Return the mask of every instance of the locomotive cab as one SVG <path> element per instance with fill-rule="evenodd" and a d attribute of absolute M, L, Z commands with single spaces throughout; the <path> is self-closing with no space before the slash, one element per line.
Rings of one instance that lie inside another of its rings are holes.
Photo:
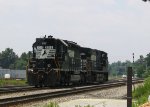
<path fill-rule="evenodd" d="M 34 43 L 32 47 L 33 47 L 33 56 L 32 60 L 30 64 L 30 69 L 33 69 L 29 71 L 28 70 L 28 75 L 30 78 L 30 82 L 27 82 L 31 85 L 40 86 L 42 87 L 43 85 L 46 86 L 52 86 L 59 81 L 59 76 L 60 71 L 57 69 L 61 67 L 59 63 L 60 63 L 60 59 L 62 62 L 65 58 L 65 46 L 62 45 L 61 41 L 58 41 L 57 39 L 50 37 L 46 38 L 46 37 L 44 38 L 37 38 L 35 43 Z M 32 76 L 31 74 L 30 72 L 32 72 Z"/>

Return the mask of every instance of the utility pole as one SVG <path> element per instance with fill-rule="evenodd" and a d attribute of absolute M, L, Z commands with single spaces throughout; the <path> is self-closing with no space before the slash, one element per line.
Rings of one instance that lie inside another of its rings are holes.
<path fill-rule="evenodd" d="M 127 107 L 132 107 L 132 71 L 133 71 L 132 67 L 128 67 L 127 74 Z"/>
<path fill-rule="evenodd" d="M 133 55 L 133 60 L 132 73 L 133 78 L 134 76 L 134 71 L 135 73 L 134 68 L 134 52 Z M 133 83 L 134 90 L 135 92 L 135 87 Z M 131 78 L 131 80 L 132 80 L 132 79 Z"/>

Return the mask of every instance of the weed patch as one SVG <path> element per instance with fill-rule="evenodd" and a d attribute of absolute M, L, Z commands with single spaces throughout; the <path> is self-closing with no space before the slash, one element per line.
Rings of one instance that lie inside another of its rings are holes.
<path fill-rule="evenodd" d="M 146 79 L 145 80 L 143 85 L 138 87 L 139 88 L 134 89 L 136 90 L 132 92 L 134 93 L 132 94 L 133 98 L 135 101 L 134 103 L 133 101 L 133 107 L 137 107 L 142 104 L 146 103 L 148 101 L 148 97 L 150 94 L 150 77 L 149 77 Z"/>
<path fill-rule="evenodd" d="M 27 85 L 25 80 L 10 80 L 0 79 L 0 87 L 8 86 L 12 86 L 23 85 Z"/>

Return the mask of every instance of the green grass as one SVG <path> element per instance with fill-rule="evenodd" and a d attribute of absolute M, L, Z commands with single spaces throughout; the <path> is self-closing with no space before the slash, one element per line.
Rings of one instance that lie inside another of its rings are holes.
<path fill-rule="evenodd" d="M 44 105 L 44 107 L 59 107 L 59 105 L 58 104 L 54 102 L 50 102 L 49 104 Z"/>
<path fill-rule="evenodd" d="M 27 85 L 26 82 L 26 80 L 10 80 L 0 79 L 0 87 L 9 86 L 15 86 L 20 85 L 18 86 L 23 85 Z"/>
<path fill-rule="evenodd" d="M 57 103 L 51 102 L 48 104 L 44 105 L 44 107 L 59 107 L 59 105 Z M 83 106 L 77 105 L 74 107 L 95 107 L 93 106 L 89 106 L 91 105 Z"/>
<path fill-rule="evenodd" d="M 148 97 L 150 94 L 150 77 L 146 78 L 148 79 L 145 79 L 144 83 L 141 87 L 140 85 L 138 88 L 137 87 L 135 91 L 133 91 L 133 99 L 136 101 L 134 102 L 133 103 L 133 107 L 137 107 L 142 104 L 146 103 L 148 101 Z"/>

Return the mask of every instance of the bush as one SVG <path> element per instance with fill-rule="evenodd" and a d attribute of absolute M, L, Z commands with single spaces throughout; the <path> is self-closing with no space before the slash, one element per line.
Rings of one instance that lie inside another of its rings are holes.
<path fill-rule="evenodd" d="M 44 107 L 59 107 L 59 105 L 58 104 L 54 102 L 50 102 L 50 103 L 45 105 Z"/>
<path fill-rule="evenodd" d="M 139 107 L 137 106 L 143 104 L 148 101 L 148 97 L 150 94 L 150 78 L 149 76 L 146 80 L 145 78 L 144 84 L 141 86 L 140 86 L 137 88 L 136 89 L 133 93 L 133 97 L 136 101 L 137 102 L 133 103 L 133 107 Z"/>

